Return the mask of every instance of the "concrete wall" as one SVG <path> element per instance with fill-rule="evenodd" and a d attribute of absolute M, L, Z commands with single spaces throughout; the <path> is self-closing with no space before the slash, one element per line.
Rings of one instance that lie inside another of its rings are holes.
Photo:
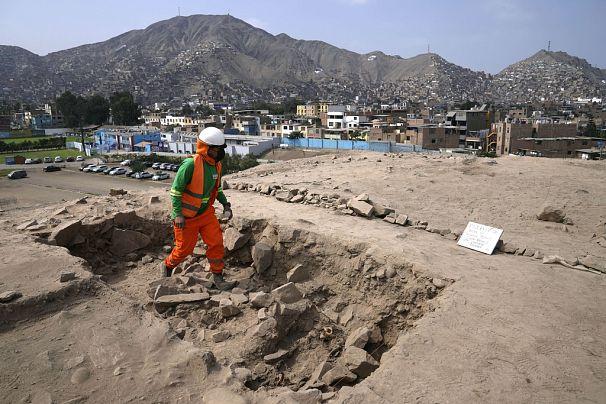
<path fill-rule="evenodd" d="M 337 149 L 335 150 L 366 150 L 386 153 L 387 152 L 392 152 L 396 153 L 405 152 L 418 152 L 423 150 L 420 146 L 399 144 L 393 142 L 365 141 L 341 140 L 315 139 L 304 138 L 298 139 L 293 139 L 283 138 L 282 143 L 287 144 L 291 147 L 300 148 Z"/>

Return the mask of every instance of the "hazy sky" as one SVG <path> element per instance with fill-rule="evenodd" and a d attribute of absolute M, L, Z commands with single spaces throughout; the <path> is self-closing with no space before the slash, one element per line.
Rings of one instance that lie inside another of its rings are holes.
<path fill-rule="evenodd" d="M 202 14 L 231 14 L 273 34 L 286 33 L 294 38 L 323 40 L 339 47 L 363 53 L 378 50 L 407 58 L 427 51 L 428 42 L 432 52 L 438 53 L 449 61 L 469 68 L 495 73 L 510 64 L 534 54 L 551 40 L 552 50 L 562 50 L 587 60 L 595 66 L 606 69 L 606 49 L 604 23 L 606 12 L 606 0 L 435 0 L 414 1 L 410 0 L 225 0 L 221 1 L 189 0 L 32 0 L 26 1 L 0 0 L 0 44 L 20 46 L 40 55 L 88 43 L 99 42 L 133 29 L 143 28 L 155 22 L 175 16 L 180 6 L 181 15 Z"/>

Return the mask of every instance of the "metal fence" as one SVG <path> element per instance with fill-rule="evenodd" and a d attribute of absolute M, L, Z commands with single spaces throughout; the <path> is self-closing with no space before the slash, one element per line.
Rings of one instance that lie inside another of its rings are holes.
<path fill-rule="evenodd" d="M 296 139 L 290 139 L 283 136 L 281 144 L 286 144 L 290 147 L 295 148 L 327 149 L 346 150 L 365 150 L 385 153 L 388 152 L 396 153 L 415 152 L 420 152 L 424 150 L 420 147 L 415 145 L 403 144 L 399 144 L 394 142 L 374 141 L 339 140 L 302 138 Z"/>

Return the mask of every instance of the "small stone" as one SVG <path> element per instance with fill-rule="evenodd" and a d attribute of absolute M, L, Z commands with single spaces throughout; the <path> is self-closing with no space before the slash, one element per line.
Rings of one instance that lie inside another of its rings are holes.
<path fill-rule="evenodd" d="M 247 296 L 243 294 L 239 294 L 233 293 L 230 296 L 230 300 L 235 304 L 239 306 L 245 304 L 246 302 L 247 304 L 249 300 Z"/>
<path fill-rule="evenodd" d="M 374 206 L 363 201 L 360 201 L 355 199 L 351 199 L 348 203 L 347 206 L 357 214 L 364 217 L 371 218 L 374 212 Z"/>
<path fill-rule="evenodd" d="M 264 273 L 271 265 L 273 260 L 273 248 L 265 243 L 259 243 L 255 244 L 252 250 L 252 255 L 254 266 L 258 274 Z"/>
<path fill-rule="evenodd" d="M 119 367 L 116 367 L 113 372 L 113 373 L 114 376 L 118 376 L 123 374 L 123 368 Z"/>
<path fill-rule="evenodd" d="M 114 196 L 125 195 L 128 193 L 126 190 L 122 189 L 112 189 L 114 188 L 110 189 L 109 194 L 110 196 Z"/>
<path fill-rule="evenodd" d="M 259 321 L 263 321 L 270 317 L 269 316 L 266 308 L 260 308 L 257 313 L 257 317 Z"/>
<path fill-rule="evenodd" d="M 396 214 L 392 212 L 383 218 L 384 221 L 391 224 L 395 224 L 396 220 Z"/>
<path fill-rule="evenodd" d="M 221 299 L 220 303 L 219 301 L 219 306 L 222 317 L 227 318 L 232 317 L 240 313 L 242 311 L 229 299 Z"/>
<path fill-rule="evenodd" d="M 52 214 L 55 216 L 57 216 L 69 213 L 67 209 L 64 207 L 61 208 L 57 210 Z"/>
<path fill-rule="evenodd" d="M 432 278 L 432 283 L 435 287 L 440 289 L 445 287 L 448 284 L 443 279 L 437 278 Z"/>
<path fill-rule="evenodd" d="M 379 326 L 377 325 L 373 325 L 370 329 L 369 339 L 368 342 L 372 344 L 377 344 L 383 341 L 383 338 L 381 330 Z"/>
<path fill-rule="evenodd" d="M 542 221 L 546 221 L 560 223 L 564 222 L 565 216 L 562 209 L 559 209 L 552 206 L 544 206 L 539 214 L 537 215 L 537 219 Z"/>
<path fill-rule="evenodd" d="M 265 355 L 263 358 L 264 362 L 269 363 L 269 364 L 277 362 L 285 358 L 289 353 L 289 351 L 281 349 L 276 352 L 268 355 Z"/>
<path fill-rule="evenodd" d="M 268 317 L 268 318 L 252 328 L 252 334 L 259 337 L 264 338 L 277 334 L 277 321 L 272 317 Z"/>
<path fill-rule="evenodd" d="M 340 364 L 338 364 L 325 373 L 321 380 L 327 385 L 332 385 L 336 383 L 344 383 L 346 384 L 354 382 L 357 378 L 356 374 L 352 373 L 348 368 Z"/>
<path fill-rule="evenodd" d="M 223 235 L 225 248 L 229 251 L 234 251 L 239 249 L 243 247 L 249 240 L 252 234 L 248 232 L 246 233 L 242 233 L 235 229 L 230 227 L 230 228 L 226 229 Z"/>
<path fill-rule="evenodd" d="M 243 383 L 249 382 L 252 378 L 252 371 L 246 368 L 241 367 L 233 369 L 233 373 L 234 377 L 239 380 Z"/>
<path fill-rule="evenodd" d="M 72 280 L 76 278 L 76 276 L 75 272 L 62 272 L 60 275 L 60 279 L 59 277 L 60 282 L 67 282 Z"/>
<path fill-rule="evenodd" d="M 162 248 L 163 252 L 168 254 L 169 253 L 172 251 L 172 247 L 169 245 L 164 245 Z"/>
<path fill-rule="evenodd" d="M 290 282 L 275 289 L 271 292 L 274 297 L 279 301 L 287 304 L 294 303 L 302 299 L 302 295 L 298 288 L 297 288 L 293 282 Z"/>
<path fill-rule="evenodd" d="M 385 276 L 388 278 L 393 278 L 397 273 L 397 272 L 396 268 L 391 265 L 388 265 L 385 269 Z"/>
<path fill-rule="evenodd" d="M 303 201 L 304 197 L 305 196 L 300 194 L 295 196 L 290 200 L 290 203 L 299 203 Z"/>
<path fill-rule="evenodd" d="M 345 347 L 353 346 L 359 348 L 363 349 L 368 342 L 371 331 L 368 327 L 360 327 L 349 334 L 345 342 Z"/>
<path fill-rule="evenodd" d="M 251 293 L 250 296 L 250 301 L 252 306 L 256 308 L 266 308 L 270 306 L 273 302 L 273 298 L 270 294 L 263 292 L 259 292 L 255 293 Z"/>
<path fill-rule="evenodd" d="M 75 370 L 71 377 L 71 383 L 74 384 L 81 384 L 83 383 L 90 378 L 90 372 L 87 368 L 83 367 L 82 367 Z"/>
<path fill-rule="evenodd" d="M 365 202 L 369 202 L 370 199 L 368 194 L 366 192 L 355 197 L 354 199 L 360 201 Z"/>
<path fill-rule="evenodd" d="M 408 220 L 408 216 L 404 214 L 398 214 L 396 217 L 395 224 L 402 225 L 400 226 L 404 226 L 406 225 Z"/>
<path fill-rule="evenodd" d="M 154 260 L 154 258 L 150 255 L 146 255 L 141 259 L 141 263 L 144 264 L 148 264 L 153 262 Z"/>
<path fill-rule="evenodd" d="M 8 291 L 0 293 L 0 303 L 7 303 L 19 298 L 23 296 L 21 292 L 12 290 L 13 291 Z"/>
<path fill-rule="evenodd" d="M 223 331 L 218 331 L 212 334 L 211 339 L 212 337 L 213 342 L 218 343 L 223 342 L 230 338 L 231 334 L 230 332 L 226 330 L 221 330 Z"/>
<path fill-rule="evenodd" d="M 358 376 L 363 378 L 369 376 L 375 369 L 379 367 L 379 363 L 364 350 L 354 346 L 348 346 L 338 360 L 347 367 L 347 368 Z"/>
<path fill-rule="evenodd" d="M 287 278 L 288 282 L 299 283 L 303 282 L 309 279 L 309 274 L 308 270 L 304 268 L 302 264 L 298 264 L 290 270 L 287 274 Z"/>

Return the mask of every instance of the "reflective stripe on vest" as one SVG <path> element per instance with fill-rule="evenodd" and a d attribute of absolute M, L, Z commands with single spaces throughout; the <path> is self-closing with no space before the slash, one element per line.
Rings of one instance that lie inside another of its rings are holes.
<path fill-rule="evenodd" d="M 204 204 L 212 205 L 217 195 L 220 183 L 222 167 L 220 162 L 216 164 L 217 175 L 217 180 L 209 197 L 203 197 L 204 193 L 204 159 L 199 155 L 197 154 L 193 157 L 194 161 L 194 170 L 191 181 L 181 195 L 181 206 L 183 216 L 190 218 L 196 216 L 200 208 Z"/>

